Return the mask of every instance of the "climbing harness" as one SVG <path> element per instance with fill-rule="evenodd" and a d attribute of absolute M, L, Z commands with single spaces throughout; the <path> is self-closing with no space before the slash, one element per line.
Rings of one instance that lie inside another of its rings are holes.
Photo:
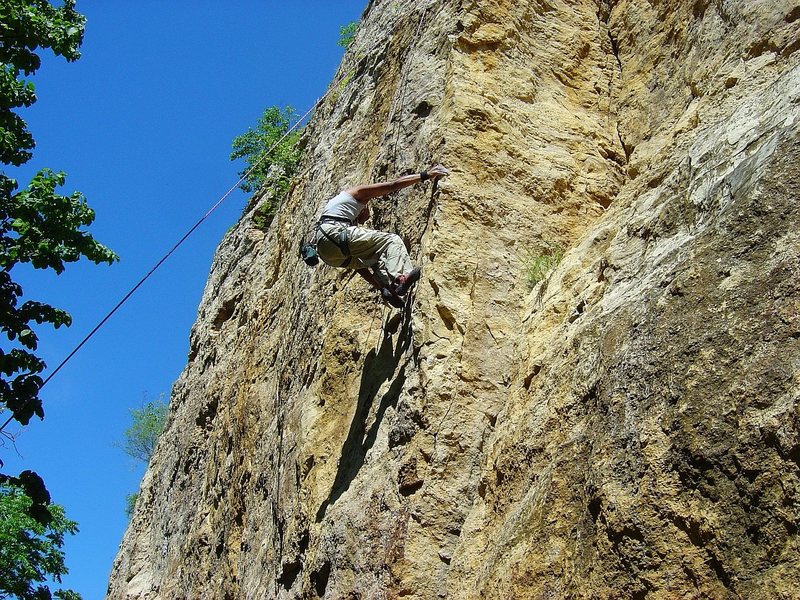
<path fill-rule="evenodd" d="M 340 251 L 345 258 L 343 262 L 335 266 L 342 267 L 348 267 L 353 258 L 350 251 L 347 227 L 342 229 L 336 237 L 329 234 L 321 225 L 331 223 L 342 223 L 349 226 L 353 224 L 351 221 L 343 218 L 323 216 L 314 224 L 314 233 L 313 242 L 305 244 L 303 247 L 307 253 L 310 245 L 317 257 L 317 244 L 319 239 L 318 234 L 320 233 L 340 249 Z M 306 264 L 310 263 L 303 257 Z"/>

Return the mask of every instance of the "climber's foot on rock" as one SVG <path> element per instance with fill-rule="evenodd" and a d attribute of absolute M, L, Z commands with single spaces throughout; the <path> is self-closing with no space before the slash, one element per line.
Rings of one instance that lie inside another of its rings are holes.
<path fill-rule="evenodd" d="M 387 287 L 383 287 L 381 291 L 381 295 L 384 302 L 395 308 L 402 309 L 404 306 L 403 299 L 396 295 L 392 290 Z"/>
<path fill-rule="evenodd" d="M 396 295 L 401 296 L 405 295 L 410 289 L 419 279 L 421 275 L 421 268 L 416 267 L 407 273 L 397 277 L 393 285 L 393 290 Z"/>

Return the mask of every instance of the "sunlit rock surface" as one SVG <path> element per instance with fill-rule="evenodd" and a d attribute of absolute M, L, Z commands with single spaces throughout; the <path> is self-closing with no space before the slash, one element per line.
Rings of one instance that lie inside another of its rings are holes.
<path fill-rule="evenodd" d="M 252 209 L 220 244 L 191 337 L 188 365 L 173 389 L 172 408 L 111 576 L 108 598 L 223 599 L 302 598 L 796 598 L 800 592 L 800 385 L 800 140 L 800 7 L 790 0 L 373 1 L 367 7 L 356 38 L 304 137 L 305 157 L 298 182 L 266 235 L 252 226 Z M 363 281 L 331 268 L 308 269 L 297 256 L 299 242 L 329 198 L 345 186 L 416 171 L 440 161 L 453 172 L 435 191 L 428 183 L 375 202 L 371 226 L 403 235 L 424 274 L 404 315 L 385 307 Z M 563 261 L 531 289 L 525 272 L 534 258 L 559 245 L 566 251 Z"/>

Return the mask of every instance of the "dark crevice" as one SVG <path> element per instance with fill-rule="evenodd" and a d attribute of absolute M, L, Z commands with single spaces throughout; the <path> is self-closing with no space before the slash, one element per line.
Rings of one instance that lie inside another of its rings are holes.
<path fill-rule="evenodd" d="M 309 547 L 310 537 L 309 531 L 306 528 L 301 536 L 299 543 L 299 551 L 301 556 L 304 555 L 308 548 Z"/>
<path fill-rule="evenodd" d="M 616 132 L 621 145 L 625 154 L 625 164 L 628 164 L 630 161 L 630 157 L 634 148 L 632 145 L 628 145 L 624 140 L 619 128 L 619 122 L 616 125 Z"/>
<path fill-rule="evenodd" d="M 302 563 L 298 560 L 283 564 L 281 574 L 278 581 L 285 591 L 289 591 L 294 584 L 302 568 Z"/>
<path fill-rule="evenodd" d="M 283 554 L 283 549 L 284 535 L 285 531 L 283 519 L 279 518 L 278 514 L 277 505 L 273 500 L 272 507 L 273 529 L 276 533 L 276 537 L 277 537 L 279 554 Z"/>
<path fill-rule="evenodd" d="M 414 114 L 419 118 L 425 118 L 429 116 L 432 110 L 432 106 L 427 101 L 423 101 L 413 110 Z"/>
<path fill-rule="evenodd" d="M 713 553 L 709 553 L 709 555 L 707 563 L 711 566 L 720 582 L 727 588 L 731 589 L 731 578 L 718 558 Z"/>
<path fill-rule="evenodd" d="M 620 73 L 621 75 L 623 71 L 622 63 L 620 57 L 618 42 L 614 35 L 612 33 L 609 26 L 607 32 L 612 48 L 612 52 L 616 60 Z"/>
<path fill-rule="evenodd" d="M 608 536 L 613 545 L 618 548 L 627 540 L 633 540 L 637 542 L 644 542 L 644 537 L 642 532 L 637 526 L 625 524 L 620 530 L 608 529 Z"/>
<path fill-rule="evenodd" d="M 614 8 L 614 0 L 599 0 L 597 16 L 600 29 L 604 29 L 608 38 L 612 54 L 616 63 L 620 79 L 622 78 L 623 72 L 623 65 L 621 60 L 619 43 L 618 39 L 612 31 L 610 23 L 611 15 Z M 625 161 L 619 166 L 627 166 L 630 162 L 630 158 L 633 150 L 633 146 L 626 143 L 620 130 L 619 123 L 616 123 L 615 130 L 621 146 L 625 155 Z M 612 72 L 609 82 L 609 96 L 613 96 L 613 87 L 614 77 Z M 616 162 L 621 163 L 621 159 Z M 608 208 L 605 204 L 603 208 Z"/>
<path fill-rule="evenodd" d="M 241 294 L 224 301 L 222 305 L 217 312 L 212 323 L 212 331 L 219 331 L 224 323 L 228 321 L 233 315 L 236 307 L 241 298 Z"/>
<path fill-rule="evenodd" d="M 192 472 L 195 471 L 199 462 L 198 449 L 196 446 L 190 446 L 186 452 L 183 467 L 183 471 L 184 475 L 188 475 Z"/>
<path fill-rule="evenodd" d="M 310 538 L 309 532 L 306 528 L 301 534 L 298 544 L 298 548 L 297 553 L 293 560 L 283 563 L 281 574 L 279 578 L 279 582 L 288 592 L 294 584 L 303 567 L 303 558 L 309 546 Z"/>
<path fill-rule="evenodd" d="M 210 399 L 208 403 L 200 413 L 196 419 L 195 422 L 198 427 L 206 429 L 211 429 L 213 422 L 217 415 L 218 411 L 219 399 L 215 397 Z"/>
<path fill-rule="evenodd" d="M 593 498 L 588 505 L 588 509 L 591 515 L 592 519 L 595 523 L 597 522 L 600 514 L 601 508 L 601 498 Z"/>
<path fill-rule="evenodd" d="M 598 4 L 598 20 L 605 29 L 611 45 L 612 51 L 618 66 L 621 75 L 623 68 L 620 56 L 618 40 L 613 34 L 611 30 L 610 23 L 611 14 L 614 7 L 614 0 L 600 0 Z"/>
<path fill-rule="evenodd" d="M 318 597 L 322 598 L 325 594 L 331 571 L 331 563 L 327 561 L 320 567 L 312 572 L 310 579 L 316 593 Z"/>
<path fill-rule="evenodd" d="M 674 517 L 673 522 L 677 528 L 684 532 L 695 547 L 703 548 L 710 539 L 710 537 L 702 532 L 699 522 L 681 517 Z"/>

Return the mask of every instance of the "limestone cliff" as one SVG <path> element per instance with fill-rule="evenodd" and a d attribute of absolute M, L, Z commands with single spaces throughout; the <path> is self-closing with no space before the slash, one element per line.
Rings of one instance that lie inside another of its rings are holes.
<path fill-rule="evenodd" d="M 800 598 L 800 207 L 800 37 L 800 7 L 793 0 L 372 0 L 332 87 L 305 133 L 303 171 L 267 235 L 254 228 L 248 214 L 221 242 L 194 328 L 188 365 L 174 388 L 168 425 L 143 482 L 139 501 L 114 566 L 107 597 L 152 599 L 371 598 Z M 362 281 L 330 268 L 307 269 L 296 254 L 299 242 L 328 198 L 347 185 L 419 170 L 440 161 L 453 171 L 436 190 L 417 186 L 375 203 L 371 226 L 403 235 L 424 274 L 404 315 L 384 307 Z M 531 290 L 524 275 L 529 259 L 553 244 L 567 249 L 563 261 Z"/>

